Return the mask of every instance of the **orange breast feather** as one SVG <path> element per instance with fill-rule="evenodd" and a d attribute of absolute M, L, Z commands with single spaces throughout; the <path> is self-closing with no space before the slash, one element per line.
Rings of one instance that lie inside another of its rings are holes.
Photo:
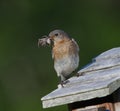
<path fill-rule="evenodd" d="M 69 55 L 76 54 L 74 55 L 78 54 L 78 47 L 76 43 L 73 43 L 75 42 L 71 40 L 67 41 L 69 40 L 65 41 L 67 40 L 64 40 L 60 41 L 61 42 L 55 44 L 53 48 L 52 53 L 54 60 L 61 59 L 64 57 L 71 56 Z"/>

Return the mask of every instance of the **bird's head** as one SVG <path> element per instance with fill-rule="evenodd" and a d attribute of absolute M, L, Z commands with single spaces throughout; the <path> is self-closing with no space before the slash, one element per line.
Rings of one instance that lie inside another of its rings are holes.
<path fill-rule="evenodd" d="M 61 30 L 55 30 L 49 33 L 49 38 L 55 43 L 63 41 L 65 39 L 70 39 L 67 33 Z"/>

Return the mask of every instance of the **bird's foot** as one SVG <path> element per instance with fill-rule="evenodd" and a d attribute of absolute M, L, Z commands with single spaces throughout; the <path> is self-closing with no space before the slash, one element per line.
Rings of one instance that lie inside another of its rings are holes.
<path fill-rule="evenodd" d="M 69 80 L 64 80 L 66 81 L 61 81 L 60 83 L 62 87 L 66 86 L 64 85 L 70 82 Z"/>
<path fill-rule="evenodd" d="M 83 73 L 78 73 L 77 71 L 76 75 L 77 77 L 82 76 L 85 74 Z"/>

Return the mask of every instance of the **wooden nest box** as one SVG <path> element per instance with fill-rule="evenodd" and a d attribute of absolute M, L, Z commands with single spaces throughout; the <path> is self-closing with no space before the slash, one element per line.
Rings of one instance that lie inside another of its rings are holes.
<path fill-rule="evenodd" d="M 73 77 L 69 79 L 70 82 L 66 84 L 67 85 L 63 88 L 59 88 L 55 90 L 49 94 L 45 96 L 41 99 L 43 104 L 43 108 L 45 108 L 62 105 L 67 104 L 68 106 L 68 110 L 71 111 L 120 111 L 120 47 L 116 48 L 114 48 L 103 53 L 98 56 L 92 60 L 92 62 L 83 68 L 78 72 L 81 76 L 82 73 L 82 76 L 77 77 Z"/>

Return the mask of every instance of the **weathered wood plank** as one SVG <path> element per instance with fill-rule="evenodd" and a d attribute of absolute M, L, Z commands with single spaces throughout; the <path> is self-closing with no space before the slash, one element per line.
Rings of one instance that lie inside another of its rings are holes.
<path fill-rule="evenodd" d="M 120 87 L 120 66 L 119 66 L 108 69 L 102 70 L 91 72 L 87 72 L 90 73 L 83 76 L 76 78 L 78 77 L 74 77 L 68 80 L 71 81 L 63 88 L 57 89 L 46 96 L 42 98 L 44 108 L 49 107 L 60 105 L 66 104 L 78 101 L 87 100 L 98 97 L 103 97 L 109 95 L 114 92 L 114 91 Z"/>
<path fill-rule="evenodd" d="M 120 47 L 116 48 L 114 48 L 103 53 L 99 55 L 95 58 L 92 60 L 92 62 L 84 67 L 83 66 L 83 70 L 82 68 L 78 73 L 81 75 L 83 73 L 90 72 L 91 71 L 98 70 L 106 68 L 114 67 L 118 65 L 120 65 Z"/>

